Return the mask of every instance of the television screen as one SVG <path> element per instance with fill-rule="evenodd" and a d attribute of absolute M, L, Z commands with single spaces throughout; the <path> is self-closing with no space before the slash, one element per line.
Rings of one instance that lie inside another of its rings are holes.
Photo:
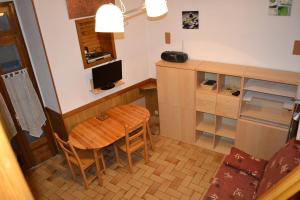
<path fill-rule="evenodd" d="M 119 61 L 112 62 L 105 65 L 100 66 L 92 69 L 92 72 L 94 89 L 100 88 L 103 90 L 105 90 L 110 89 L 114 87 L 114 83 L 122 79 L 122 62 L 121 60 L 117 60 Z"/>

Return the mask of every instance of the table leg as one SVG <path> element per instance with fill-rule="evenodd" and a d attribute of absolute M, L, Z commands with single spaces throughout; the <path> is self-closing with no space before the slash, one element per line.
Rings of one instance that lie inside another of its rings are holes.
<path fill-rule="evenodd" d="M 98 176 L 99 185 L 102 186 L 103 186 L 102 172 L 99 164 L 99 159 L 97 151 L 99 150 L 95 149 L 94 148 L 93 152 L 95 160 L 97 174 Z"/>
<path fill-rule="evenodd" d="M 115 144 L 113 144 L 113 146 L 116 158 L 116 161 L 119 166 L 121 166 L 119 154 L 117 145 Z"/>
<path fill-rule="evenodd" d="M 152 139 L 152 136 L 149 124 L 149 119 L 146 124 L 148 138 L 149 138 L 150 143 L 152 151 L 156 150 L 154 148 L 154 147 Z"/>

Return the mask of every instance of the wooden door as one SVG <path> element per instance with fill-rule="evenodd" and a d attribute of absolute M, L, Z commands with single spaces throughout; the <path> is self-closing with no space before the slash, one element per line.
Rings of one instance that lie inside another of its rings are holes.
<path fill-rule="evenodd" d="M 235 145 L 238 148 L 254 156 L 268 160 L 282 147 L 283 147 L 286 141 L 288 131 L 287 129 L 271 126 L 256 122 L 245 120 L 239 119 L 237 127 L 237 133 Z"/>
<path fill-rule="evenodd" d="M 30 78 L 37 93 L 40 101 L 43 106 L 41 97 L 27 51 L 26 47 L 20 28 L 14 6 L 12 2 L 8 2 L 6 3 L 0 3 L 0 73 L 1 75 L 26 68 Z M 1 93 L 9 110 L 12 117 L 18 133 L 12 140 L 13 146 L 20 164 L 23 169 L 27 169 L 47 159 L 56 153 L 56 150 L 54 145 L 50 127 L 48 121 L 48 120 L 43 128 L 44 132 L 43 137 L 36 139 L 32 138 L 21 129 L 15 117 L 15 112 L 2 78 L 0 78 Z"/>
<path fill-rule="evenodd" d="M 195 115 L 195 94 L 196 76 L 194 71 L 190 70 L 177 69 L 164 67 L 157 67 L 157 76 L 158 98 L 159 105 L 160 117 L 161 134 L 165 136 L 184 141 L 189 143 L 193 143 L 194 139 Z"/>

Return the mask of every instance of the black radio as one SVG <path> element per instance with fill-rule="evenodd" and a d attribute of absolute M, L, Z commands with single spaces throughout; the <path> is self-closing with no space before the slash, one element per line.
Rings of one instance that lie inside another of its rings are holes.
<path fill-rule="evenodd" d="M 166 60 L 164 61 L 174 62 L 181 63 L 186 62 L 187 58 L 188 60 L 188 56 L 187 54 L 183 52 L 171 51 L 166 51 L 161 54 L 161 59 Z"/>

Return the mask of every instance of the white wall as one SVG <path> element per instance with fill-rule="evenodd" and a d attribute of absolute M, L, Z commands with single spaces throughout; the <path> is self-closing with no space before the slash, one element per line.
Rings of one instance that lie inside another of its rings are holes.
<path fill-rule="evenodd" d="M 293 0 L 292 17 L 276 17 L 268 15 L 268 0 L 194 0 L 176 1 L 168 0 L 169 13 L 163 20 L 150 22 L 148 24 L 149 37 L 148 50 L 150 73 L 151 78 L 156 76 L 154 63 L 160 59 L 161 52 L 167 50 L 182 50 L 182 40 L 184 44 L 184 51 L 188 53 L 190 58 L 225 62 L 258 66 L 277 69 L 296 71 L 300 72 L 300 57 L 292 55 L 293 44 L 296 39 L 300 40 L 300 0 Z M 184 10 L 198 10 L 200 26 L 198 30 L 185 30 L 181 28 L 181 12 Z M 164 45 L 164 32 L 171 32 L 172 36 L 172 45 Z"/>
<path fill-rule="evenodd" d="M 38 84 L 40 90 L 44 105 L 49 108 L 59 113 L 60 111 L 57 98 L 56 97 L 54 86 L 51 77 L 46 58 L 42 43 L 41 36 L 40 36 L 31 0 L 14 0 L 14 2 L 20 24 L 31 62 Z"/>
<path fill-rule="evenodd" d="M 126 27 L 124 39 L 116 39 L 116 49 L 118 59 L 123 59 L 123 79 L 125 83 L 123 86 L 110 90 L 96 96 L 90 92 L 91 69 L 84 69 L 81 57 L 79 43 L 74 20 L 69 20 L 67 10 L 66 1 L 60 0 L 33 0 L 39 21 L 45 45 L 58 95 L 63 114 L 67 112 L 96 100 L 100 98 L 148 78 L 149 77 L 147 59 L 147 50 L 145 46 L 146 24 L 146 16 L 142 15 L 131 19 Z M 126 0 L 126 5 L 127 9 L 134 8 L 141 4 L 142 0 Z"/>

